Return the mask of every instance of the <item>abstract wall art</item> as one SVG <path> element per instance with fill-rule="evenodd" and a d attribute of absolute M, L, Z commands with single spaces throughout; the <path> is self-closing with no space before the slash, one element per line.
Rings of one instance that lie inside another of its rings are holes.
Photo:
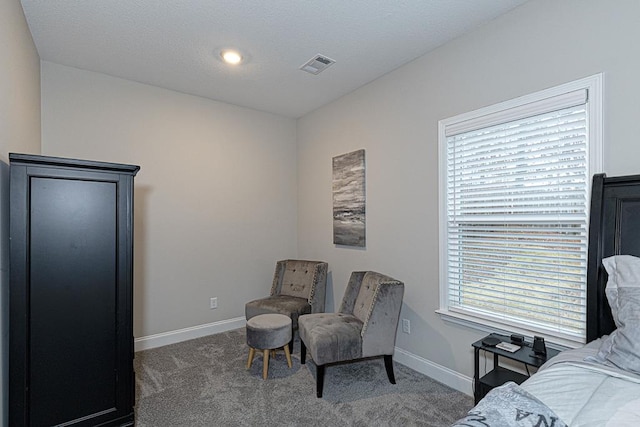
<path fill-rule="evenodd" d="M 361 149 L 353 152 L 334 157 L 332 162 L 333 172 L 332 190 L 333 194 L 333 244 L 340 245 L 365 247 L 365 150 Z"/>

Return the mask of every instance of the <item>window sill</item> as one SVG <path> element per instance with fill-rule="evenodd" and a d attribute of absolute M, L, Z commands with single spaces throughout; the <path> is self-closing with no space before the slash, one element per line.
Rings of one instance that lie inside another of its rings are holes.
<path fill-rule="evenodd" d="M 446 323 L 454 324 L 485 333 L 496 333 L 509 336 L 514 333 L 522 334 L 526 337 L 528 341 L 532 341 L 532 337 L 535 335 L 544 337 L 547 345 L 551 348 L 559 350 L 563 350 L 580 347 L 584 344 L 573 341 L 551 336 L 547 336 L 543 334 L 525 329 L 496 322 L 485 319 L 479 319 L 475 317 L 443 309 L 439 309 L 435 312 L 440 315 L 441 319 Z"/>

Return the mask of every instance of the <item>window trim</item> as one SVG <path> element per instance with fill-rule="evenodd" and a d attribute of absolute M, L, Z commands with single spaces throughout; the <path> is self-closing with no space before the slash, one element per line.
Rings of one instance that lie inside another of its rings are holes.
<path fill-rule="evenodd" d="M 510 120 L 510 113 L 514 111 L 526 111 L 527 105 L 572 92 L 586 89 L 588 94 L 587 102 L 588 168 L 589 176 L 603 172 L 603 72 L 594 75 L 547 89 L 438 121 L 439 194 L 439 309 L 435 311 L 446 321 L 462 325 L 485 332 L 495 330 L 503 332 L 515 332 L 530 336 L 536 335 L 543 336 L 549 341 L 567 347 L 576 347 L 584 344 L 573 340 L 549 336 L 537 331 L 524 329 L 504 322 L 492 321 L 448 310 L 447 246 L 447 129 L 464 127 L 463 122 L 472 123 L 482 122 L 488 117 L 495 117 L 501 114 L 505 115 L 505 122 Z M 587 183 L 587 192 L 591 195 L 591 177 Z"/>

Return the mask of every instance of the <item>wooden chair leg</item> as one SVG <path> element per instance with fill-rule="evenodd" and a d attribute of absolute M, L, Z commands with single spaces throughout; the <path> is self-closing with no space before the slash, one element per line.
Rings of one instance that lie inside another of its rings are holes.
<path fill-rule="evenodd" d="M 246 368 L 249 369 L 251 366 L 255 353 L 255 349 L 251 347 L 250 346 L 249 355 Z"/>
<path fill-rule="evenodd" d="M 306 347 L 303 341 L 301 340 L 300 339 L 301 349 L 301 364 L 303 364 L 304 365 L 306 361 Z"/>
<path fill-rule="evenodd" d="M 291 353 L 288 345 L 284 345 L 284 350 L 287 362 L 289 368 L 292 368 Z"/>
<path fill-rule="evenodd" d="M 317 379 L 316 392 L 317 398 L 321 398 L 322 396 L 324 379 L 325 365 L 318 365 L 317 368 Z"/>
<path fill-rule="evenodd" d="M 271 358 L 274 358 L 275 360 L 276 355 L 276 351 L 277 350 L 273 349 L 271 351 Z"/>
<path fill-rule="evenodd" d="M 393 367 L 392 355 L 384 355 L 384 361 L 387 374 L 389 380 L 391 384 L 396 384 Z"/>
<path fill-rule="evenodd" d="M 268 371 L 269 355 L 270 351 L 269 349 L 265 349 L 264 351 L 263 349 L 263 380 L 267 380 Z"/>

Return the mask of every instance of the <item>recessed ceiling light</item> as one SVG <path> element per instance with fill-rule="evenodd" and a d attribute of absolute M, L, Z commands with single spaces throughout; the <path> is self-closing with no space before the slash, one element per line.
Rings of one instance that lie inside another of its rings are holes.
<path fill-rule="evenodd" d="M 242 57 L 239 52 L 232 50 L 225 50 L 221 52 L 221 56 L 225 62 L 232 65 L 236 65 L 240 63 L 242 61 Z"/>

